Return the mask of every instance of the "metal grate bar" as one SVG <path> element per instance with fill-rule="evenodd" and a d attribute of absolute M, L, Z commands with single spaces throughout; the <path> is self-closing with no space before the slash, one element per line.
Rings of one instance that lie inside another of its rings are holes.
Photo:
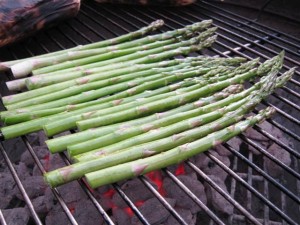
<path fill-rule="evenodd" d="M 254 128 L 254 129 L 265 136 L 266 137 L 267 137 L 271 140 L 278 145 L 283 148 L 291 154 L 298 158 L 299 160 L 300 158 L 300 153 L 299 153 L 295 150 L 290 147 L 282 142 L 272 135 L 267 132 L 257 125 L 256 125 L 252 127 Z"/>
<path fill-rule="evenodd" d="M 218 17 L 213 16 L 209 15 L 211 18 L 233 28 L 242 32 L 245 33 L 247 32 L 241 28 L 237 27 L 237 26 L 230 23 L 228 23 L 223 20 L 219 19 L 221 17 L 225 18 L 229 20 L 240 24 L 240 21 L 237 20 L 231 17 L 227 16 L 223 13 L 224 14 L 215 11 L 203 6 L 204 5 L 198 5 L 200 6 L 198 7 L 206 10 L 218 16 Z M 274 46 L 278 47 L 279 49 L 283 49 L 287 52 L 297 56 L 300 56 L 298 53 L 292 50 L 287 48 L 284 46 L 278 44 L 271 41 L 273 37 L 269 36 L 269 34 L 262 32 L 262 30 L 255 29 L 255 30 L 260 32 L 267 36 L 262 37 L 253 33 L 247 33 L 249 35 L 253 37 L 255 37 L 259 39 L 263 42 L 265 42 Z M 272 52 L 276 54 L 274 50 L 268 49 L 266 47 L 262 46 L 266 50 L 270 52 Z M 290 61 L 294 63 L 299 65 L 299 63 L 294 60 L 290 58 L 289 59 Z M 208 16 L 207 14 L 203 13 L 203 11 L 201 11 L 202 14 Z M 225 30 L 227 30 L 224 28 L 220 28 Z M 277 38 L 279 37 L 277 36 L 276 36 Z"/>
<path fill-rule="evenodd" d="M 198 201 L 196 202 L 201 208 L 205 210 L 205 211 L 213 220 L 219 224 L 221 223 L 222 225 L 222 223 L 218 217 L 217 217 L 198 199 Z M 170 177 L 174 180 L 172 181 L 177 182 L 175 183 L 179 184 L 181 183 L 179 179 L 173 176 Z M 190 192 L 187 188 L 182 187 L 181 186 L 180 184 L 181 189 L 182 188 L 183 188 L 183 189 L 189 196 Z M 157 197 L 158 197 L 160 201 L 163 199 L 162 196 L 158 195 Z M 109 13 L 114 14 L 115 16 L 119 16 L 113 13 L 114 12 L 109 11 Z M 173 208 L 172 210 L 172 215 L 175 211 L 176 214 L 176 212 Z M 167 209 L 169 209 L 168 206 L 164 205 Z M 98 14 L 98 12 L 96 11 L 94 12 Z M 146 24 L 146 23 L 144 20 L 143 22 Z M 138 27 L 137 25 L 136 27 Z"/>
<path fill-rule="evenodd" d="M 264 205 L 264 224 L 269 224 L 270 220 L 269 215 L 270 215 L 270 211 L 268 206 L 266 205 Z M 269 198 L 269 185 L 266 179 L 263 179 L 264 195 L 268 200 Z M 266 162 L 264 159 L 263 166 L 264 170 L 266 170 Z"/>
<path fill-rule="evenodd" d="M 300 179 L 300 174 L 294 170 L 283 163 L 278 159 L 272 155 L 263 148 L 253 141 L 242 134 L 240 137 L 245 143 L 249 144 L 264 155 L 266 156 L 278 165 L 279 165 L 283 168 L 288 172 L 294 176 L 298 179 Z"/>
<path fill-rule="evenodd" d="M 78 224 L 67 206 L 65 202 L 58 191 L 57 188 L 51 188 L 52 191 L 54 195 L 59 202 L 61 206 L 66 214 L 72 225 L 78 225 Z M 23 141 L 38 167 L 42 174 L 45 174 L 46 172 L 45 168 L 44 168 L 39 159 L 35 153 L 26 136 L 22 136 Z"/>
<path fill-rule="evenodd" d="M 292 132 L 282 125 L 272 119 L 267 119 L 267 121 L 271 123 L 273 125 L 278 128 L 285 133 L 289 135 L 299 141 L 300 141 L 300 137 L 296 134 Z M 211 50 L 212 50 L 218 54 L 223 56 L 225 57 L 229 57 L 228 54 L 232 52 L 230 51 L 225 52 L 225 53 L 220 51 L 215 48 L 211 48 Z M 249 59 L 253 59 L 241 53 L 237 52 L 239 55 L 244 57 L 244 56 L 248 58 Z M 295 153 L 296 155 L 299 153 Z"/>
<path fill-rule="evenodd" d="M 0 150 L 6 163 L 7 164 L 10 171 L 25 201 L 34 220 L 36 224 L 41 225 L 42 225 L 42 223 L 39 218 L 28 195 L 25 190 L 23 185 L 19 178 L 17 173 L 12 164 L 1 142 L 0 143 Z"/>
<path fill-rule="evenodd" d="M 158 199 L 173 216 L 182 224 L 186 224 L 185 222 L 175 210 L 170 206 L 168 202 L 166 202 L 164 198 L 152 187 L 150 183 L 147 183 L 147 180 L 144 176 L 140 177 L 141 180 L 149 189 Z M 201 202 L 202 203 L 196 202 L 201 205 L 199 206 L 204 209 L 207 214 L 219 224 L 223 224 L 222 223 L 218 217 L 214 214 Z M 96 11 L 95 12 L 92 8 L 89 9 L 93 10 L 96 14 L 100 14 Z M 174 182 L 181 182 L 176 178 L 175 179 L 176 181 Z M 188 189 L 184 189 L 185 192 Z M 136 28 L 139 26 L 135 26 Z M 121 26 L 119 25 L 118 25 L 119 27 Z M 121 27 L 122 29 L 124 28 L 122 27 Z M 171 178 L 174 179 L 174 177 Z M 126 31 L 128 31 L 127 29 Z M 125 31 L 125 28 L 124 29 Z"/>
<path fill-rule="evenodd" d="M 292 199 L 299 204 L 300 204 L 300 198 L 298 197 L 297 196 L 282 185 L 269 175 L 259 167 L 255 164 L 249 161 L 247 158 L 237 151 L 232 151 L 234 150 L 230 149 L 229 150 L 242 160 L 248 164 L 248 165 L 254 169 L 261 175 L 276 187 L 286 194 L 287 195 Z M 248 142 L 251 146 L 252 144 L 249 139 L 247 139 L 242 136 L 241 139 Z M 252 145 L 255 147 L 256 147 L 256 145 Z"/>
<path fill-rule="evenodd" d="M 205 4 L 217 10 L 235 17 L 241 19 L 241 20 L 237 20 L 232 17 L 229 18 L 239 24 L 240 24 L 250 28 L 256 31 L 260 32 L 273 38 L 282 41 L 283 43 L 287 43 L 292 46 L 296 48 L 299 48 L 299 45 L 282 38 L 277 35 L 289 37 L 288 38 L 300 43 L 300 40 L 292 36 L 287 34 L 271 28 L 267 26 L 262 24 L 255 21 L 249 20 L 249 19 L 239 15 L 231 12 L 227 10 L 225 10 L 206 1 L 202 1 L 200 2 L 202 3 L 200 4 L 196 3 L 197 6 L 201 7 L 201 4 L 204 4 Z M 250 25 L 250 24 L 254 24 L 270 31 L 275 33 L 273 33 L 267 32 L 263 30 Z M 242 20 L 247 21 L 248 22 L 242 22 Z"/>
<path fill-rule="evenodd" d="M 222 189 L 211 179 L 201 170 L 195 165 L 188 160 L 187 163 L 199 176 L 212 187 L 219 193 L 228 201 L 234 206 L 241 212 L 243 213 L 246 218 L 250 220 L 253 224 L 260 224 L 262 223 L 258 222 L 256 218 L 254 217 L 236 201 L 228 194 Z"/>
<path fill-rule="evenodd" d="M 299 106 L 284 98 L 280 97 L 280 99 L 282 100 L 299 111 L 300 109 L 300 107 Z M 255 53 L 256 54 L 263 56 L 265 59 L 269 59 L 270 58 L 264 55 L 247 47 L 244 47 L 248 50 Z M 236 44 L 241 46 L 242 45 L 237 42 L 224 36 L 224 35 L 219 34 L 219 36 L 223 37 L 223 38 Z M 289 117 L 290 120 L 292 120 L 297 123 L 300 124 L 300 121 L 298 121 L 294 118 L 292 117 L 288 114 L 283 114 L 288 117 Z M 226 47 L 228 46 L 221 43 L 222 42 L 217 41 L 217 43 L 223 45 L 221 46 Z M 193 22 L 191 21 L 186 19 L 179 16 L 181 18 L 186 20 L 190 22 Z M 277 94 L 272 94 L 276 97 L 279 97 Z M 281 109 L 280 111 L 279 109 L 280 113 L 284 113 Z M 245 57 L 247 56 L 245 55 L 241 55 Z M 194 16 L 194 17 L 199 19 L 199 18 Z M 250 59 L 252 58 L 248 57 L 246 57 Z M 292 78 L 291 82 L 293 80 Z M 174 15 L 173 12 L 172 14 Z M 288 89 L 290 88 L 285 88 Z M 294 82 L 296 82 L 295 80 Z M 300 86 L 300 83 L 299 84 Z"/>
<path fill-rule="evenodd" d="M 300 124 L 300 121 L 297 120 L 293 117 L 279 109 L 278 108 L 278 112 L 289 118 L 291 120 L 298 124 Z M 239 43 L 220 34 L 218 35 L 238 45 L 242 46 L 244 46 Z M 221 45 L 226 48 L 233 49 L 228 46 L 218 41 L 216 43 L 220 44 Z M 161 17 L 164 18 L 170 19 L 165 16 L 165 15 L 158 13 L 152 11 L 152 12 L 157 14 Z M 248 56 L 243 54 L 243 55 L 239 52 L 237 53 L 240 54 L 240 55 L 249 59 L 252 59 Z M 174 23 L 181 24 L 179 25 L 183 26 L 183 24 L 176 21 L 172 19 L 171 19 Z M 250 51 L 254 52 L 254 53 L 259 55 L 260 53 L 249 48 L 250 50 Z M 182 16 L 177 16 L 184 20 L 189 21 L 187 22 L 191 22 L 193 21 L 180 17 Z M 262 54 L 266 59 L 268 59 L 270 58 Z M 171 28 L 173 27 L 167 26 Z M 248 51 L 248 47 L 246 47 L 247 49 Z M 152 19 L 154 19 L 153 16 Z M 299 84 L 300 86 L 300 83 Z"/>
<path fill-rule="evenodd" d="M 251 186 L 245 181 L 241 178 L 233 171 L 225 165 L 218 159 L 214 156 L 208 152 L 204 153 L 206 154 L 216 163 L 225 171 L 238 181 L 250 191 L 254 194 L 261 200 L 277 213 L 284 219 L 290 223 L 295 225 L 298 224 L 294 221 L 288 216 L 283 212 L 269 200 L 266 198 L 259 192 Z M 233 153 L 240 158 L 239 155 L 245 161 L 247 161 L 247 158 L 246 158 L 239 153 L 226 143 L 223 145 Z"/>
<path fill-rule="evenodd" d="M 207 206 L 192 192 L 173 174 L 168 170 L 166 169 L 164 169 L 164 171 L 173 181 L 175 183 L 193 200 L 207 215 L 209 215 L 212 220 L 218 224 L 224 224 Z"/>
<path fill-rule="evenodd" d="M 120 187 L 117 183 L 111 185 L 114 187 L 121 197 L 129 206 L 134 212 L 136 215 L 144 225 L 150 225 L 150 224 L 147 220 L 137 208 L 129 198 Z"/>
<path fill-rule="evenodd" d="M 298 120 L 297 120 L 293 117 L 279 109 L 273 105 L 272 105 L 268 103 L 265 103 L 269 106 L 272 106 L 276 108 L 276 110 L 280 113 L 294 122 L 298 124 L 300 124 Z M 248 56 L 243 54 L 244 55 L 240 55 L 244 57 L 245 57 L 249 59 L 252 59 Z M 291 149 L 292 148 L 287 148 L 292 152 L 296 152 Z M 221 43 L 224 47 L 228 47 L 225 45 L 224 45 Z M 176 23 L 178 22 L 176 21 L 172 20 Z M 159 16 L 163 16 L 165 15 L 161 15 Z M 191 22 L 190 20 L 189 22 Z M 237 44 L 239 44 L 238 42 Z"/>
<path fill-rule="evenodd" d="M 89 187 L 89 186 L 83 179 L 79 179 L 78 182 L 81 187 L 93 203 L 94 205 L 101 215 L 106 223 L 110 225 L 114 225 L 114 223 L 97 200 Z M 66 155 L 66 153 L 60 153 L 60 155 L 63 160 L 66 164 L 66 165 L 70 165 L 71 164 L 69 159 Z"/>
<path fill-rule="evenodd" d="M 188 225 L 184 220 L 173 208 L 160 194 L 151 184 L 145 176 L 140 176 L 139 178 L 143 184 L 147 187 L 162 204 L 175 218 L 180 224 L 184 225 Z"/>
<path fill-rule="evenodd" d="M 0 210 L 0 221 L 2 225 L 7 225 L 6 221 L 4 217 L 1 209 Z"/>

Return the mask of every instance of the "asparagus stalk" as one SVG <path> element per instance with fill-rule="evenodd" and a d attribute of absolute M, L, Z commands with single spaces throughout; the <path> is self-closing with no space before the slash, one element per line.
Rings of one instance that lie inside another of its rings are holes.
<path fill-rule="evenodd" d="M 103 70 L 112 69 L 122 66 L 122 67 L 127 66 L 138 63 L 153 62 L 158 61 L 158 59 L 148 56 L 155 54 L 163 52 L 167 52 L 173 49 L 173 50 L 182 47 L 193 45 L 195 45 L 200 42 L 205 40 L 209 37 L 212 36 L 215 31 L 214 27 L 207 30 L 201 33 L 196 37 L 192 38 L 188 40 L 178 40 L 178 43 L 175 43 L 161 47 L 156 48 L 147 50 L 139 51 L 135 53 L 104 61 L 102 61 L 81 66 L 80 68 L 74 67 L 76 68 L 70 68 L 62 70 L 55 72 L 48 73 L 48 75 L 66 74 L 70 72 L 70 73 L 75 72 L 79 69 L 89 69 L 97 67 L 102 67 Z M 35 75 L 35 71 L 33 71 L 33 75 Z M 208 38 L 209 42 L 212 40 Z M 124 62 L 121 65 L 120 62 Z"/>
<path fill-rule="evenodd" d="M 145 70 L 124 75 L 93 82 L 90 82 L 87 80 L 82 79 L 80 82 L 73 86 L 57 92 L 53 93 L 46 94 L 42 96 L 38 96 L 35 98 L 26 100 L 12 104 L 7 105 L 7 109 L 16 109 L 33 105 L 36 105 L 53 101 L 66 98 L 71 96 L 75 96 L 81 93 L 93 90 L 103 90 L 102 88 L 112 87 L 125 82 L 132 81 L 134 82 L 136 79 L 149 77 L 153 75 L 160 74 L 167 72 L 171 72 L 175 70 L 183 69 L 187 71 L 194 69 L 192 68 L 185 68 L 188 64 L 180 64 L 175 66 L 164 68 L 157 69 L 153 68 L 148 70 Z"/>
<path fill-rule="evenodd" d="M 118 111 L 122 111 L 127 110 L 140 105 L 156 101 L 156 97 L 152 97 L 142 101 L 137 100 L 137 101 L 120 106 L 115 107 L 111 108 L 107 108 L 103 109 L 101 106 L 97 108 L 101 110 L 95 110 L 91 111 L 91 109 L 85 109 L 86 113 L 82 115 L 78 114 L 59 121 L 50 123 L 45 125 L 44 128 L 45 133 L 49 136 L 52 136 L 56 134 L 72 128 L 76 128 L 76 122 L 87 119 L 96 117 L 100 117 L 105 115 L 109 115 Z M 200 69 L 197 71 L 193 71 L 181 74 L 177 73 L 168 77 L 150 83 L 152 87 L 155 85 L 159 87 L 164 85 L 187 77 L 196 76 L 206 72 L 210 69 Z M 196 88 L 199 88 L 207 84 L 209 80 L 205 80 L 201 83 L 189 90 L 192 91 Z M 176 95 L 171 92 L 167 94 L 164 94 L 164 96 L 160 96 L 158 100 L 167 98 Z M 216 73 L 221 72 L 225 68 L 220 68 L 213 71 Z M 144 87 L 148 85 L 145 83 Z"/>
<path fill-rule="evenodd" d="M 258 69 L 251 69 L 250 71 L 232 78 L 205 86 L 197 90 L 186 93 L 179 96 L 169 97 L 170 98 L 160 100 L 153 103 L 149 103 L 135 108 L 126 110 L 122 112 L 119 112 L 112 114 L 96 118 L 89 119 L 77 122 L 77 126 L 80 130 L 84 130 L 95 127 L 107 125 L 132 119 L 149 113 L 158 112 L 171 107 L 175 107 L 184 103 L 193 101 L 200 97 L 210 94 L 223 89 L 231 85 L 231 84 L 240 83 L 257 75 L 256 70 Z"/>
<path fill-rule="evenodd" d="M 189 59 L 180 59 L 168 60 L 160 62 L 145 64 L 134 65 L 128 68 L 122 68 L 111 71 L 108 71 L 100 73 L 94 73 L 91 75 L 86 75 L 84 79 L 88 79 L 91 82 L 110 78 L 135 72 L 146 70 L 153 68 L 168 67 L 177 65 L 181 63 L 188 64 L 195 60 L 203 60 L 199 57 L 195 57 L 195 59 L 187 58 Z M 50 88 L 53 90 L 60 90 L 71 86 L 77 83 L 82 79 L 74 79 L 71 81 L 66 81 L 69 83 L 65 83 L 57 85 L 52 85 L 51 87 L 41 88 L 34 90 L 27 91 L 26 93 L 21 93 L 14 95 L 3 97 L 3 102 L 6 104 L 4 105 L 16 103 L 22 101 L 32 98 L 50 93 Z M 27 79 L 35 79 L 40 85 L 44 85 L 44 80 L 52 77 L 42 76 L 30 78 Z M 89 71 L 85 71 L 86 74 L 89 74 Z M 97 71 L 100 72 L 102 71 Z M 58 76 L 61 77 L 63 76 Z M 14 80 L 17 81 L 19 80 Z"/>
<path fill-rule="evenodd" d="M 230 114 L 233 117 L 245 114 L 258 104 L 267 96 L 273 92 L 276 86 L 276 75 L 279 70 L 274 70 L 267 76 L 269 80 L 268 83 L 263 84 L 260 90 L 252 92 L 250 96 L 233 103 L 219 110 L 212 110 L 211 105 L 209 105 L 183 113 L 178 114 L 168 118 L 159 120 L 155 122 L 149 123 L 143 126 L 130 128 L 127 130 L 122 130 L 93 140 L 85 145 L 83 143 L 76 146 L 68 146 L 68 152 L 71 157 L 85 152 L 88 152 L 76 158 L 77 160 L 84 161 L 92 159 L 99 155 L 108 154 L 137 145 L 139 145 L 159 139 L 167 137 L 171 135 L 179 133 L 191 128 L 208 123 L 221 117 L 225 114 L 237 109 L 236 114 Z M 160 127 L 160 129 L 153 133 L 145 133 L 153 127 L 153 129 Z M 90 150 L 98 147 L 103 149 L 98 149 L 91 151 Z M 110 142 L 111 138 L 116 142 Z M 166 126 L 168 122 L 172 125 Z M 210 109 L 209 114 L 207 109 Z M 183 119 L 190 119 L 186 120 L 181 121 Z M 180 121 L 182 122 L 174 122 L 175 121 Z M 218 105 L 220 105 L 220 101 Z"/>
<path fill-rule="evenodd" d="M 138 38 L 152 31 L 156 30 L 165 24 L 163 20 L 156 20 L 147 26 L 140 29 L 118 37 L 98 42 L 82 46 L 82 45 L 77 46 L 73 48 L 59 51 L 38 56 L 32 57 L 29 59 L 36 59 L 41 58 L 58 56 L 71 50 L 80 50 L 98 48 L 105 47 L 111 45 L 128 41 Z M 28 59 L 19 59 L 21 60 L 16 60 L 5 62 L 0 63 L 0 71 L 6 70 L 17 63 L 27 60 Z M 213 22 L 208 20 L 207 19 L 206 23 L 210 24 Z"/>
<path fill-rule="evenodd" d="M 172 165 L 185 160 L 195 155 L 207 150 L 220 144 L 227 141 L 233 137 L 243 132 L 248 128 L 255 124 L 260 122 L 269 117 L 276 111 L 272 108 L 267 108 L 266 110 L 261 111 L 258 115 L 249 117 L 244 121 L 235 124 L 221 130 L 213 133 L 196 141 L 182 145 L 178 147 L 162 153 L 142 159 L 126 163 L 111 167 L 101 170 L 86 174 L 85 176 L 87 181 L 92 188 L 96 188 L 103 185 L 113 183 L 122 180 L 131 178 L 156 170 Z"/>
<path fill-rule="evenodd" d="M 129 121 L 125 123 L 114 124 L 109 126 L 93 129 L 92 129 L 77 133 L 52 139 L 46 141 L 47 146 L 52 153 L 60 152 L 66 149 L 70 145 L 82 142 L 102 136 L 112 132 L 116 130 L 124 128 L 128 128 L 135 125 L 140 125 L 159 119 L 171 116 L 177 113 L 187 111 L 195 108 L 196 107 L 203 106 L 217 101 L 227 97 L 228 96 L 239 91 L 242 87 L 239 85 L 234 85 L 225 89 L 220 92 L 218 92 L 211 96 L 203 98 L 192 104 L 187 104 L 183 106 L 161 113 L 157 113 L 149 116 L 134 120 Z"/>
<path fill-rule="evenodd" d="M 225 76 L 225 74 L 229 72 L 227 68 L 220 67 L 219 69 L 212 70 L 202 76 L 204 77 L 208 77 L 209 79 L 204 79 L 199 87 L 206 85 L 208 83 L 216 82 L 218 80 L 216 79 L 210 79 L 212 78 L 209 77 L 214 75 L 215 74 L 223 73 L 222 79 L 220 80 L 224 80 L 224 77 L 230 77 L 241 72 L 244 72 L 255 66 L 257 64 L 258 60 L 254 60 L 244 64 L 237 68 L 231 73 L 227 74 L 227 76 Z M 49 124 L 44 127 L 44 129 L 47 134 L 51 134 L 53 135 L 57 133 L 57 132 L 61 132 L 68 129 L 72 128 L 77 125 L 74 123 L 83 119 L 87 119 L 87 118 L 84 114 L 81 119 L 78 115 L 77 117 L 69 118 L 64 121 L 60 121 Z M 127 108 L 118 109 L 114 108 L 109 112 L 101 110 L 98 112 L 88 113 L 89 117 L 90 118 L 102 116 L 106 114 L 110 114 L 115 112 L 119 110 L 120 111 L 124 110 Z M 179 74 L 180 77 L 183 78 L 198 75 L 199 73 L 201 74 L 206 71 L 201 69 L 198 71 L 193 71 L 181 75 Z M 172 76 L 167 78 L 162 82 L 164 83 L 168 82 L 167 83 L 175 81 L 173 80 L 178 78 L 178 74 L 176 74 Z M 130 105 L 130 108 L 134 106 L 140 105 L 139 101 L 137 105 Z M 53 131 L 54 130 L 56 132 L 51 132 L 51 130 Z M 173 94 L 169 95 L 172 96 Z"/>
<path fill-rule="evenodd" d="M 4 97 L 3 101 L 5 105 L 10 104 L 16 97 L 18 102 L 19 101 L 37 96 L 43 95 L 64 89 L 70 87 L 83 80 L 89 80 L 89 82 L 95 81 L 101 79 L 101 74 L 94 75 L 87 76 L 82 79 L 75 79 L 56 84 L 41 88 L 25 93 L 21 93 L 21 94 Z M 194 45 L 185 47 L 181 47 L 175 50 L 168 50 L 158 54 L 150 55 L 143 57 L 140 63 L 146 63 L 157 62 L 161 60 L 175 56 L 180 54 L 185 55 L 189 54 L 191 52 L 200 50 L 211 45 L 217 37 L 213 37 L 209 38 L 196 46 Z M 103 71 L 109 70 L 113 71 L 119 67 L 115 65 L 108 65 L 102 67 Z M 128 64 L 124 63 L 123 65 L 130 66 L 134 64 Z"/>
<path fill-rule="evenodd" d="M 191 26 L 187 26 L 181 29 L 175 30 L 160 34 L 150 36 L 146 37 L 136 40 L 128 42 L 123 43 L 118 45 L 114 45 L 106 48 L 95 49 L 99 52 L 96 54 L 102 54 L 111 51 L 118 51 L 118 50 L 131 48 L 139 46 L 144 46 L 150 43 L 157 41 L 161 41 L 169 39 L 173 39 L 177 37 L 183 36 L 183 38 L 187 38 L 195 33 L 203 30 L 209 26 L 211 22 L 204 21 L 194 24 Z M 52 72 L 60 70 L 69 68 L 75 66 L 87 64 L 83 61 L 79 60 L 72 62 L 72 57 L 71 60 L 68 53 L 61 62 L 64 62 L 59 64 L 55 63 L 55 65 L 51 66 L 51 59 L 48 67 L 33 71 L 35 75 L 39 74 Z M 90 50 L 88 51 L 79 51 L 76 57 L 80 56 L 79 59 L 83 56 L 90 56 L 94 55 L 95 50 Z M 95 58 L 95 59 L 88 57 L 85 61 L 89 63 L 102 60 Z M 53 61 L 56 62 L 58 61 Z"/>
<path fill-rule="evenodd" d="M 103 79 L 109 77 L 127 73 L 131 71 L 136 71 L 144 69 L 153 68 L 153 65 L 151 68 L 149 64 L 137 64 L 131 65 L 125 68 L 121 66 L 121 68 L 113 71 L 109 70 L 103 70 L 103 67 L 98 67 L 90 69 L 85 70 L 81 70 L 71 73 L 67 73 L 62 76 L 60 74 L 56 75 L 51 75 L 46 74 L 32 77 L 26 79 L 26 83 L 33 83 L 37 86 L 42 87 L 61 82 L 85 76 L 92 74 L 99 74 L 101 71 L 101 78 Z M 191 58 L 182 59 L 187 61 L 193 60 L 190 64 L 204 63 L 211 60 L 211 63 L 226 65 L 236 65 L 240 63 L 245 61 L 245 59 L 240 57 L 232 58 L 218 58 L 195 57 Z M 21 84 L 16 84 L 17 88 Z M 198 60 L 195 63 L 194 60 Z M 10 83 L 7 85 L 11 85 Z"/>
<path fill-rule="evenodd" d="M 120 164 L 147 157 L 159 153 L 163 152 L 176 147 L 196 140 L 233 124 L 242 119 L 244 114 L 248 113 L 251 109 L 261 101 L 263 96 L 269 93 L 272 90 L 263 90 L 264 94 L 253 93 L 247 100 L 242 100 L 229 106 L 207 114 L 195 117 L 191 119 L 176 123 L 171 126 L 162 128 L 164 130 L 168 133 L 166 136 L 161 136 L 156 133 L 156 139 L 144 140 L 142 145 L 139 141 L 133 140 L 134 145 L 130 148 L 125 144 L 120 151 L 113 154 L 109 154 L 105 150 L 99 154 L 99 152 L 89 159 L 66 167 L 64 167 L 48 173 L 45 176 L 47 181 L 52 187 L 60 185 L 73 180 L 81 178 L 85 174 L 109 167 L 115 166 Z M 177 117 L 178 121 L 183 118 Z M 192 129 L 183 132 L 183 131 L 190 128 Z M 162 123 L 158 126 L 164 126 Z M 119 142 L 120 145 L 125 142 Z M 131 136 L 126 137 L 131 139 Z M 145 136 L 144 134 L 139 137 Z M 180 129 L 177 127 L 183 127 Z M 161 130 L 156 132 L 162 132 Z M 119 141 L 117 136 L 117 141 Z"/>
<path fill-rule="evenodd" d="M 118 97 L 126 97 L 125 101 L 129 102 L 139 98 L 145 98 L 172 91 L 182 87 L 187 87 L 196 83 L 193 81 L 185 80 L 168 86 L 159 88 L 154 90 L 148 90 L 129 97 L 127 96 L 122 96 L 118 94 L 90 101 L 83 103 L 58 107 L 50 109 L 32 111 L 28 110 L 7 111 L 1 114 L 1 119 L 7 124 L 14 124 L 31 120 L 51 115 L 57 114 L 63 112 L 69 112 L 88 107 L 111 101 L 111 106 L 114 106 L 118 104 L 124 103 L 123 99 Z"/>
<path fill-rule="evenodd" d="M 81 143 L 68 147 L 68 154 L 72 157 L 84 153 L 89 153 L 84 156 L 98 155 L 99 153 L 104 154 L 115 152 L 134 145 L 138 145 L 166 137 L 195 127 L 201 125 L 208 123 L 219 118 L 229 111 L 233 110 L 241 106 L 245 103 L 246 99 L 241 100 L 232 107 L 225 108 L 208 113 L 202 107 L 185 112 L 176 114 L 170 117 L 164 118 L 139 126 L 132 127 L 127 129 L 117 130 L 107 135 L 94 139 L 90 141 Z M 152 132 L 147 132 L 150 130 L 155 130 Z"/>

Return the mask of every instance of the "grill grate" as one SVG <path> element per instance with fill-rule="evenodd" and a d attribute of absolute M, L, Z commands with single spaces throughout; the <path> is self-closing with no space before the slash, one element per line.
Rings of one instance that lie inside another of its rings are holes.
<path fill-rule="evenodd" d="M 241 56 L 250 59 L 260 56 L 264 60 L 276 55 L 283 48 L 286 52 L 284 70 L 294 66 L 299 66 L 300 53 L 299 52 L 300 40 L 223 9 L 216 4 L 201 1 L 190 7 L 169 10 L 158 8 L 129 7 L 125 6 L 116 8 L 110 5 L 96 5 L 92 3 L 84 3 L 80 13 L 75 19 L 67 21 L 56 28 L 51 29 L 25 41 L 24 43 L 1 49 L 1 60 L 10 60 L 54 51 L 109 38 L 134 30 L 156 19 L 165 19 L 166 25 L 162 30 L 178 28 L 190 23 L 209 18 L 213 19 L 216 26 L 218 26 L 218 40 L 212 49 L 204 50 L 206 54 L 229 57 L 234 56 Z M 225 149 L 233 154 L 233 162 L 231 168 L 228 167 L 209 152 L 205 153 L 211 160 L 229 174 L 229 179 L 230 194 L 226 193 L 223 189 L 193 163 L 189 160 L 185 163 L 204 181 L 208 183 L 215 191 L 219 193 L 235 207 L 234 213 L 229 219 L 228 224 L 238 224 L 242 221 L 246 221 L 256 224 L 296 224 L 300 222 L 299 211 L 300 180 L 299 167 L 300 152 L 277 139 L 273 134 L 256 125 L 255 130 L 275 143 L 291 154 L 292 158 L 291 167 L 285 165 L 266 150 L 244 135 L 240 135 L 241 140 L 255 149 L 284 169 L 286 173 L 279 179 L 275 179 L 268 174 L 265 163 L 257 162 L 252 152 L 241 153 L 228 144 L 224 144 Z M 280 130 L 293 141 L 295 147 L 300 145 L 299 131 L 300 125 L 299 109 L 300 87 L 299 70 L 291 81 L 278 92 L 273 94 L 271 98 L 262 105 L 273 106 L 277 109 L 276 117 L 267 121 Z M 167 168 L 162 171 L 195 202 L 210 219 L 209 224 L 225 224 L 220 215 L 202 202 L 174 175 Z M 36 224 L 42 224 L 5 150 L 5 143 L 0 143 L 0 149 L 5 161 L 21 192 Z M 138 178 L 162 204 L 180 224 L 187 224 L 184 220 L 162 196 L 154 189 L 146 175 Z M 97 210 L 107 224 L 115 224 L 111 218 L 98 201 L 95 195 L 83 180 L 78 180 L 79 184 L 95 206 Z M 143 224 L 150 224 L 144 216 L 125 193 L 119 185 L 113 183 L 113 187 Z M 58 190 L 54 187 L 53 193 L 72 224 L 78 224 Z M 26 137 L 21 138 L 42 173 L 45 173 L 45 169 Z M 235 196 L 243 187 L 246 191 L 246 198 L 240 200 Z M 254 203 L 258 204 L 262 209 L 263 213 L 257 214 Z M 3 214 L 0 209 L 0 224 L 6 224 Z M 61 153 L 61 157 L 67 165 L 70 163 L 66 155 Z M 272 194 L 279 196 L 279 204 L 275 204 Z M 262 189 L 257 190 L 257 184 L 261 185 Z M 0 94 L 7 94 L 5 89 Z"/>

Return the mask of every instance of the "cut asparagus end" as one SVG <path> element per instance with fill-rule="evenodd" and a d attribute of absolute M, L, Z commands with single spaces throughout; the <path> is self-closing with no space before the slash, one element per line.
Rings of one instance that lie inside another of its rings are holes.
<path fill-rule="evenodd" d="M 31 60 L 28 60 L 21 62 L 14 65 L 11 68 L 12 73 L 15 78 L 20 78 L 25 77 L 30 74 L 34 67 L 34 62 Z"/>
<path fill-rule="evenodd" d="M 1 63 L 0 64 L 0 71 L 6 71 L 10 69 L 9 65 L 6 64 L 8 63 L 3 62 Z"/>
<path fill-rule="evenodd" d="M 8 90 L 13 91 L 20 91 L 26 89 L 25 80 L 27 78 L 23 78 L 23 79 L 14 80 L 6 82 L 6 83 Z"/>

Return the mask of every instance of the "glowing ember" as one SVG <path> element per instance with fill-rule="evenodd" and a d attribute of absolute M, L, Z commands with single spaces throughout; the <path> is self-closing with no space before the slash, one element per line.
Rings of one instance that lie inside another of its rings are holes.
<path fill-rule="evenodd" d="M 135 205 L 138 207 L 142 206 L 144 203 L 145 202 L 141 200 L 136 202 L 135 201 Z"/>
<path fill-rule="evenodd" d="M 43 158 L 45 161 L 45 165 L 44 166 L 46 171 L 49 171 L 50 167 L 49 169 L 50 163 L 50 154 L 48 154 Z"/>
<path fill-rule="evenodd" d="M 103 194 L 103 195 L 108 198 L 112 198 L 116 191 L 114 189 L 110 189 Z"/>
<path fill-rule="evenodd" d="M 158 192 L 163 196 L 167 195 L 166 194 L 166 192 L 163 188 L 163 181 L 161 171 L 153 171 L 146 174 L 146 175 L 150 180 L 156 184 L 158 188 Z"/>
<path fill-rule="evenodd" d="M 186 174 L 185 168 L 183 163 L 179 164 L 175 172 L 176 177 L 177 176 Z"/>
<path fill-rule="evenodd" d="M 135 214 L 134 213 L 130 207 L 126 207 L 125 209 L 124 207 L 124 211 L 131 217 Z"/>

